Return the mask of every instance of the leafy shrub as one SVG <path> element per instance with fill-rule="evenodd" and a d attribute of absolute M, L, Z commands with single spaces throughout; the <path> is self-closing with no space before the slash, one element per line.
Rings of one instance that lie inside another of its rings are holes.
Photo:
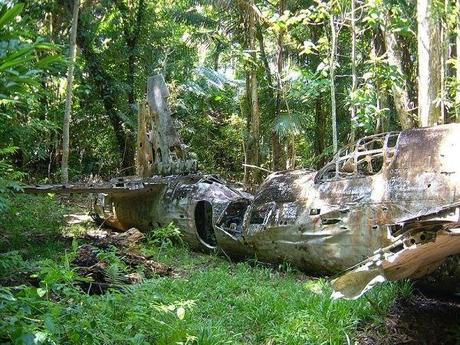
<path fill-rule="evenodd" d="M 151 231 L 148 237 L 150 243 L 154 244 L 154 245 L 163 247 L 166 246 L 170 246 L 176 243 L 182 243 L 181 233 L 179 229 L 172 223 L 160 228 L 157 228 Z"/>
<path fill-rule="evenodd" d="M 5 253 L 0 253 L 0 286 L 12 286 L 16 285 L 21 284 L 25 281 L 32 281 L 36 279 L 31 276 L 39 270 L 38 262 L 29 260 L 24 260 L 21 254 L 17 251 L 10 251 Z"/>

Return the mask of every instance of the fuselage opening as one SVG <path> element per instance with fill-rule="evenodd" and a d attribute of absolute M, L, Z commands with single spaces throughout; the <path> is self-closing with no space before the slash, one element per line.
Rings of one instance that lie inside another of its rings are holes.
<path fill-rule="evenodd" d="M 216 248 L 217 244 L 215 233 L 213 225 L 212 212 L 212 206 L 210 202 L 203 200 L 197 202 L 194 213 L 195 223 L 197 234 L 201 242 L 207 247 L 211 249 Z"/>

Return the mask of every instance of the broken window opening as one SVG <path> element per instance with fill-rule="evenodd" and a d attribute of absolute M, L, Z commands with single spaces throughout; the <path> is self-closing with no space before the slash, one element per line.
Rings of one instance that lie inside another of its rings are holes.
<path fill-rule="evenodd" d="M 399 137 L 400 136 L 399 133 L 392 133 L 388 136 L 387 140 L 387 144 L 385 145 L 389 148 L 393 148 L 396 147 Z"/>
<path fill-rule="evenodd" d="M 371 176 L 379 173 L 383 170 L 384 166 L 388 166 L 395 155 L 397 145 L 400 133 L 391 132 L 363 138 L 357 141 L 356 145 L 351 145 L 342 149 L 335 155 L 334 159 L 319 171 L 315 178 L 315 183 L 320 183 L 328 181 L 358 177 Z"/>
<path fill-rule="evenodd" d="M 266 219 L 273 206 L 272 204 L 267 204 L 257 209 L 253 209 L 251 213 L 250 222 L 251 225 L 261 225 L 266 223 Z"/>
<path fill-rule="evenodd" d="M 212 219 L 212 206 L 210 202 L 205 200 L 202 200 L 197 202 L 194 213 L 195 220 L 195 224 L 198 236 L 203 243 L 209 247 L 215 248 L 217 244 Z"/>
<path fill-rule="evenodd" d="M 226 210 L 223 218 L 221 222 L 220 227 L 227 232 L 237 237 L 242 234 L 244 217 L 246 211 L 250 203 L 246 200 L 242 200 L 240 201 L 236 201 L 229 204 Z"/>
<path fill-rule="evenodd" d="M 313 208 L 311 209 L 310 210 L 310 215 L 319 215 L 320 213 L 320 209 L 318 208 Z"/>
<path fill-rule="evenodd" d="M 382 170 L 383 166 L 383 153 L 378 153 L 376 154 L 369 154 L 358 156 L 357 161 L 357 171 L 358 175 L 365 176 L 369 176 L 374 175 L 378 173 Z"/>

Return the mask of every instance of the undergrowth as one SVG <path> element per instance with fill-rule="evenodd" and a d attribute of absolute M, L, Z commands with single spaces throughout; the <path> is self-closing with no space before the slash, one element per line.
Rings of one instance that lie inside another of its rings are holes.
<path fill-rule="evenodd" d="M 364 298 L 354 301 L 330 300 L 331 288 L 325 279 L 313 280 L 292 268 L 277 270 L 264 265 L 228 262 L 224 257 L 193 252 L 177 239 L 177 233 L 171 225 L 150 236 L 140 249 L 142 254 L 151 256 L 154 260 L 174 267 L 175 275 L 167 277 L 152 277 L 134 285 L 123 285 L 99 295 L 89 295 L 80 288 L 81 281 L 88 278 L 81 278 L 71 264 L 77 248 L 76 242 L 63 242 L 55 257 L 39 253 L 48 253 L 56 248 L 52 241 L 42 241 L 38 247 L 31 243 L 16 241 L 14 235 L 24 238 L 23 230 L 33 235 L 43 232 L 54 239 L 63 229 L 62 208 L 56 207 L 56 200 L 51 196 L 40 201 L 33 199 L 18 199 L 22 204 L 19 212 L 19 204 L 14 208 L 18 214 L 15 223 L 9 218 L 1 223 L 10 225 L 6 243 L 2 242 L 0 262 L 0 343 L 35 344 L 340 344 L 352 342 L 359 327 L 370 323 L 379 324 L 397 297 L 410 295 L 411 289 L 407 283 L 386 284 L 374 289 Z M 117 257 L 116 248 L 97 255 L 110 264 L 107 273 L 115 282 L 118 274 L 126 269 Z M 9 250 L 5 250 L 10 242 L 16 244 Z"/>
<path fill-rule="evenodd" d="M 8 208 L 3 209 L 0 214 L 0 252 L 5 252 L 11 250 L 19 250 L 25 255 L 32 257 L 36 255 L 53 255 L 53 253 L 59 253 L 62 249 L 60 238 L 61 233 L 64 222 L 65 208 L 57 199 L 55 195 L 51 194 L 38 196 L 19 194 L 8 195 Z"/>

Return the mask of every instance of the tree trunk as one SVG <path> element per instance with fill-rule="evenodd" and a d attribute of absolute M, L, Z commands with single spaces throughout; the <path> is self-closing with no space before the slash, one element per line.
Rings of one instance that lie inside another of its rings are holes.
<path fill-rule="evenodd" d="M 394 82 L 392 84 L 392 91 L 394 100 L 394 104 L 397 112 L 399 121 L 402 129 L 409 129 L 417 126 L 417 119 L 412 110 L 412 106 L 413 102 L 411 102 L 408 90 L 406 77 L 403 71 L 401 52 L 398 50 L 397 39 L 394 33 L 390 31 L 389 27 L 387 24 L 384 30 L 384 34 L 387 56 L 389 65 L 395 68 L 402 79 L 402 83 Z"/>
<path fill-rule="evenodd" d="M 439 102 L 436 102 L 441 90 L 441 76 L 440 67 L 441 63 L 442 47 L 440 35 L 440 23 L 437 19 L 432 17 L 434 14 L 432 10 L 433 0 L 417 0 L 417 15 L 418 31 L 417 35 L 418 51 L 419 80 L 418 95 L 418 115 L 421 126 L 430 126 L 435 125 L 439 122 L 441 114 L 441 108 Z"/>
<path fill-rule="evenodd" d="M 277 46 L 278 50 L 277 59 L 277 90 L 276 95 L 275 116 L 275 120 L 281 116 L 281 112 L 283 97 L 283 85 L 282 81 L 283 77 L 284 53 L 284 43 L 283 41 L 285 32 L 281 28 L 277 38 Z M 273 128 L 272 133 L 272 140 L 273 162 L 273 169 L 276 171 L 281 171 L 286 169 L 286 164 L 285 143 L 282 137 Z M 279 12 L 280 17 L 284 13 L 285 7 L 285 0 L 280 0 L 279 5 Z"/>
<path fill-rule="evenodd" d="M 324 151 L 325 147 L 326 129 L 327 118 L 324 112 L 324 101 L 323 96 L 319 91 L 314 101 L 315 114 L 314 119 L 315 119 L 314 132 L 314 143 L 313 147 L 316 160 L 316 167 L 317 169 L 321 168 L 324 164 L 325 160 Z M 310 69 L 316 72 L 320 63 L 320 58 L 318 54 L 312 54 L 310 60 Z M 312 26 L 311 29 L 312 39 L 316 46 L 321 35 L 321 27 L 316 26 Z"/>
<path fill-rule="evenodd" d="M 294 134 L 290 134 L 289 137 L 287 145 L 287 153 L 286 168 L 289 170 L 294 170 L 296 167 L 296 137 Z"/>
<path fill-rule="evenodd" d="M 350 130 L 350 135 L 349 142 L 352 143 L 355 141 L 355 131 L 354 122 L 356 118 L 356 109 L 353 98 L 355 94 L 357 86 L 357 82 L 356 59 L 356 41 L 357 35 L 355 15 L 355 0 L 351 0 L 351 32 L 352 36 L 351 43 L 351 61 L 352 83 L 351 89 L 352 99 L 351 109 Z"/>
<path fill-rule="evenodd" d="M 262 30 L 261 24 L 257 24 L 257 27 L 256 36 L 259 43 L 259 48 L 261 60 L 264 66 L 268 87 L 268 94 L 270 98 L 269 100 L 270 108 L 273 109 L 273 100 L 275 99 L 274 92 L 274 88 L 272 76 L 270 66 L 268 60 L 267 54 L 266 53 L 264 40 Z"/>
<path fill-rule="evenodd" d="M 330 82 L 331 104 L 332 130 L 333 150 L 334 154 L 336 153 L 338 148 L 337 127 L 336 105 L 335 84 L 335 60 L 337 52 L 336 32 L 335 27 L 334 21 L 334 17 L 331 13 L 330 19 L 331 37 L 331 43 L 330 64 L 329 69 L 330 67 Z"/>
<path fill-rule="evenodd" d="M 70 40 L 69 63 L 67 75 L 67 82 L 66 99 L 63 126 L 63 142 L 62 165 L 62 182 L 67 184 L 69 179 L 68 174 L 69 146 L 69 139 L 70 135 L 69 130 L 72 104 L 73 84 L 74 70 L 76 51 L 76 41 L 78 22 L 78 16 L 80 1 L 78 0 L 74 0 L 73 9 L 73 14 L 71 31 Z"/>
<path fill-rule="evenodd" d="M 456 78 L 457 84 L 456 91 L 455 104 L 457 122 L 460 118 L 460 4 L 458 1 L 457 3 L 458 13 L 459 13 L 457 17 L 456 48 Z"/>
<path fill-rule="evenodd" d="M 255 66 L 256 56 L 256 37 L 255 16 L 253 12 L 249 10 L 248 17 L 247 35 L 248 43 L 248 48 L 251 53 L 252 63 L 248 63 L 248 72 L 246 90 L 249 103 L 250 112 L 249 125 L 249 137 L 247 145 L 247 164 L 255 166 L 259 166 L 260 160 L 259 154 L 260 120 L 260 113 L 258 95 L 257 70 L 257 66 Z M 248 175 L 244 179 L 251 184 L 258 182 L 259 178 L 259 171 L 255 169 L 247 169 Z"/>
<path fill-rule="evenodd" d="M 124 33 L 127 50 L 128 64 L 127 69 L 126 82 L 128 86 L 127 96 L 128 100 L 128 110 L 131 117 L 135 117 L 137 113 L 136 109 L 135 90 L 136 62 L 137 64 L 137 51 L 141 30 L 143 23 L 145 9 L 144 0 L 139 0 L 136 14 L 134 22 L 129 21 L 129 12 L 132 10 L 122 1 L 117 1 L 118 8 L 123 17 L 124 25 L 123 29 Z M 122 161 L 132 162 L 135 154 L 134 150 L 135 144 L 134 145 L 135 139 L 134 133 L 127 131 L 125 133 L 125 148 L 123 154 Z M 132 165 L 130 162 L 127 166 L 123 166 L 124 170 L 129 174 L 133 172 Z"/>

